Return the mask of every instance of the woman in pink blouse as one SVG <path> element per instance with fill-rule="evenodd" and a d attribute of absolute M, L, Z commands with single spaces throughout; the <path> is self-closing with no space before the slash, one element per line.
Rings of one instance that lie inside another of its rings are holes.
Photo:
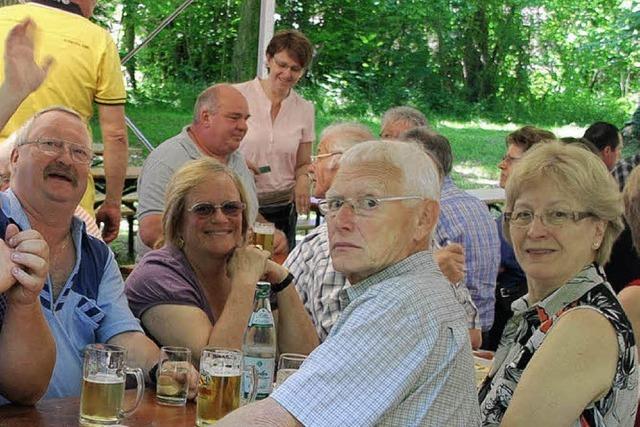
<path fill-rule="evenodd" d="M 309 179 L 307 175 L 312 145 L 315 136 L 314 107 L 312 103 L 303 99 L 293 89 L 312 60 L 313 48 L 309 40 L 300 32 L 293 30 L 284 30 L 275 34 L 268 46 L 266 52 L 268 75 L 266 79 L 256 79 L 235 85 L 248 101 L 250 113 L 248 124 L 249 129 L 240 146 L 249 166 L 256 174 L 256 183 L 261 214 L 286 234 L 290 250 L 295 244 L 295 233 L 297 213 L 306 214 L 309 208 Z"/>

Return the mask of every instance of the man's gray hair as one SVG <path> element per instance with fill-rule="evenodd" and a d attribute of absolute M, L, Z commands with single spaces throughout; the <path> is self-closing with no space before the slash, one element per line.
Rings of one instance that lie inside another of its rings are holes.
<path fill-rule="evenodd" d="M 321 142 L 329 138 L 332 139 L 330 147 L 326 147 L 328 150 L 336 152 L 344 152 L 346 151 L 358 143 L 366 141 L 373 140 L 375 137 L 368 127 L 360 123 L 354 122 L 336 122 L 324 128 L 320 136 L 320 140 Z"/>
<path fill-rule="evenodd" d="M 410 123 L 416 127 L 425 126 L 429 127 L 430 125 L 424 114 L 415 108 L 407 106 L 397 106 L 399 107 L 394 107 L 386 111 L 382 117 L 381 126 L 383 129 L 387 124 L 400 121 L 404 121 Z"/>
<path fill-rule="evenodd" d="M 413 142 L 407 142 L 378 140 L 376 141 L 369 141 L 358 144 L 344 153 L 340 161 L 340 168 L 347 166 L 356 167 L 361 164 L 372 162 L 385 164 L 401 171 L 405 195 L 416 195 L 433 200 L 440 200 L 440 184 L 438 168 L 432 158 L 426 154 L 420 146 Z"/>
<path fill-rule="evenodd" d="M 76 117 L 80 122 L 84 124 L 86 129 L 87 124 L 83 116 L 82 116 L 76 111 L 65 106 L 59 105 L 54 105 L 39 111 L 24 123 L 15 133 L 15 148 L 28 142 L 29 136 L 37 119 L 43 115 L 50 112 L 62 112 Z M 87 129 L 87 136 L 88 134 L 88 127 Z"/>
<path fill-rule="evenodd" d="M 220 83 L 211 86 L 206 89 L 200 93 L 198 97 L 194 106 L 193 117 L 193 123 L 198 123 L 199 119 L 199 115 L 202 110 L 207 110 L 213 112 L 217 110 L 218 106 L 219 88 L 222 86 L 228 86 L 228 83 Z"/>

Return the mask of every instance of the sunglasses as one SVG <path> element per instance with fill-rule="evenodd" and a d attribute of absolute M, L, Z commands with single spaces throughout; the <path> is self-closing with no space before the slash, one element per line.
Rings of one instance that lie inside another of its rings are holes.
<path fill-rule="evenodd" d="M 201 202 L 194 205 L 187 210 L 193 213 L 200 218 L 207 218 L 214 214 L 216 209 L 220 209 L 225 216 L 232 217 L 239 215 L 245 208 L 245 203 L 238 201 L 225 201 L 220 204 L 215 204 L 208 202 Z"/>

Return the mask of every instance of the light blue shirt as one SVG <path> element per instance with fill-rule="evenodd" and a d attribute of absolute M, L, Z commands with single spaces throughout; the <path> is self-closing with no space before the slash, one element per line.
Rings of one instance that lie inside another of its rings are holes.
<path fill-rule="evenodd" d="M 480 416 L 474 380 L 473 361 L 463 309 L 454 297 L 453 291 L 437 269 L 430 251 L 415 254 L 342 291 L 340 295 L 346 307 L 327 338 L 307 359 L 298 372 L 293 375 L 270 396 L 306 426 L 362 426 L 377 425 L 400 426 L 480 426 Z"/>
<path fill-rule="evenodd" d="M 487 207 L 483 202 L 456 187 L 448 175 L 443 182 L 441 194 L 439 222 L 435 230 L 434 236 L 439 245 L 443 247 L 450 243 L 459 243 L 464 247 L 465 255 L 465 273 L 464 282 L 479 313 L 482 331 L 488 331 L 493 323 L 495 308 L 495 294 L 496 280 L 500 263 L 500 241 L 496 224 Z"/>
<path fill-rule="evenodd" d="M 54 337 L 56 345 L 56 362 L 50 383 L 44 398 L 53 398 L 79 395 L 81 391 L 82 375 L 83 351 L 86 345 L 93 343 L 104 343 L 120 333 L 132 331 L 142 332 L 139 322 L 130 311 L 124 292 L 124 284 L 112 251 L 101 241 L 87 235 L 82 221 L 74 217 L 72 223 L 72 236 L 76 251 L 76 263 L 57 299 L 52 303 L 52 284 L 49 277 L 40 295 L 43 312 Z M 0 194 L 0 203 L 4 215 L 10 218 L 23 230 L 31 229 L 29 221 L 19 201 L 11 190 Z M 0 398 L 0 403 L 8 403 L 5 399 Z"/>

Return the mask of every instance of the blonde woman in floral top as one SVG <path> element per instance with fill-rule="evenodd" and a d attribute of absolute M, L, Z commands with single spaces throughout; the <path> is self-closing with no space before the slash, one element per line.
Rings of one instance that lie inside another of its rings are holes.
<path fill-rule="evenodd" d="M 513 246 L 517 258 L 527 277 L 528 294 L 513 303 L 514 316 L 507 325 L 496 353 L 493 368 L 479 391 L 484 426 L 632 426 L 637 404 L 638 373 L 636 369 L 636 349 L 632 328 L 600 267 L 606 263 L 613 243 L 622 228 L 622 203 L 616 184 L 599 158 L 580 147 L 551 142 L 532 148 L 514 169 L 506 188 L 505 236 Z"/>

